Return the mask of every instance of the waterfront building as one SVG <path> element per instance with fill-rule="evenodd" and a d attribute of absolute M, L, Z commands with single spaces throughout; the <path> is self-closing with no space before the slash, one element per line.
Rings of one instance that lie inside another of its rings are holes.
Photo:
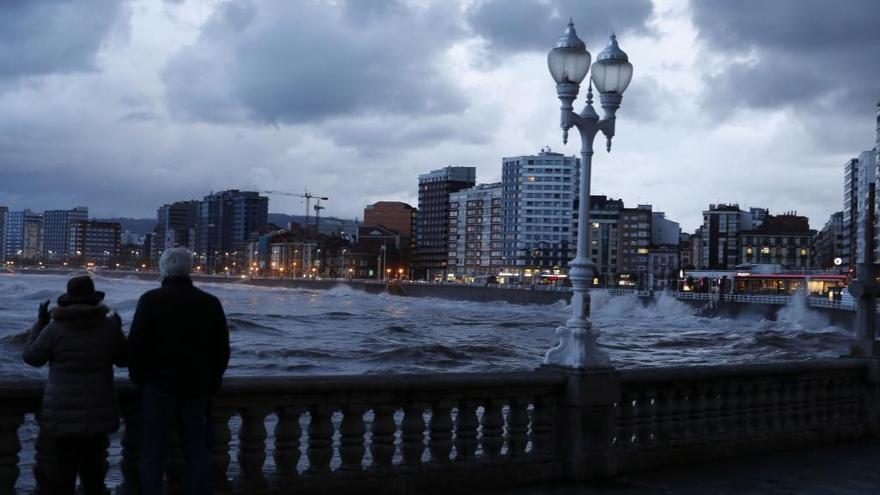
<path fill-rule="evenodd" d="M 740 263 L 739 250 L 737 236 L 741 230 L 753 230 L 752 214 L 740 209 L 738 204 L 711 204 L 708 210 L 703 212 L 701 268 L 717 270 L 730 270 Z"/>
<path fill-rule="evenodd" d="M 397 201 L 380 201 L 365 207 L 364 212 L 363 225 L 369 226 L 374 225 L 380 225 L 388 229 L 395 231 L 400 237 L 401 249 L 407 249 L 412 247 L 416 225 L 417 209 L 406 203 Z"/>
<path fill-rule="evenodd" d="M 119 258 L 120 252 L 121 224 L 114 222 L 85 221 L 70 224 L 68 237 L 69 241 L 68 251 L 73 257 L 75 263 L 82 265 L 108 265 L 113 261 Z"/>
<path fill-rule="evenodd" d="M 448 166 L 419 176 L 418 211 L 416 222 L 416 251 L 413 269 L 416 277 L 429 280 L 437 278 L 445 278 L 448 259 L 449 211 L 449 194 L 475 186 L 476 167 Z"/>
<path fill-rule="evenodd" d="M 26 210 L 6 212 L 4 226 L 4 257 L 9 260 L 24 261 L 32 261 L 40 257 L 42 253 L 42 214 Z"/>
<path fill-rule="evenodd" d="M 609 198 L 603 195 L 590 195 L 590 220 L 591 224 L 590 241 L 591 246 L 590 255 L 595 265 L 594 286 L 609 287 L 617 284 L 621 265 L 620 247 L 621 237 L 620 224 L 621 220 L 620 213 L 625 208 L 622 200 Z"/>
<path fill-rule="evenodd" d="M 651 205 L 639 205 L 635 208 L 624 208 L 621 212 L 621 262 L 620 285 L 627 285 L 642 288 L 647 286 L 648 256 L 650 250 L 652 230 L 651 225 L 652 216 Z"/>
<path fill-rule="evenodd" d="M 200 262 L 208 273 L 222 271 L 243 257 L 237 256 L 240 249 L 243 255 L 245 241 L 252 234 L 268 224 L 268 198 L 251 191 L 227 190 L 205 196 L 199 207 L 196 236 L 196 252 Z"/>
<path fill-rule="evenodd" d="M 769 214 L 769 210 L 765 208 L 755 207 L 750 207 L 749 212 L 752 218 L 752 225 L 754 229 L 760 226 Z"/>
<path fill-rule="evenodd" d="M 864 236 L 866 223 L 868 216 L 868 212 L 872 210 L 876 211 L 876 199 L 871 204 L 869 194 L 869 184 L 875 184 L 877 177 L 876 165 L 874 162 L 874 150 L 868 150 L 863 152 L 859 155 L 858 162 L 858 167 L 856 192 L 857 196 L 856 202 L 855 225 L 855 241 L 854 258 L 853 263 L 857 264 L 863 261 L 865 252 L 865 241 Z"/>
<path fill-rule="evenodd" d="M 681 230 L 680 223 L 667 219 L 664 212 L 652 212 L 651 217 L 651 237 L 650 235 L 651 244 L 657 246 L 678 246 L 680 242 Z"/>
<path fill-rule="evenodd" d="M 176 247 L 184 247 L 196 252 L 196 238 L 201 202 L 194 200 L 181 201 L 163 205 L 157 209 L 157 221 L 154 230 L 153 242 L 154 242 L 152 253 L 154 257 L 154 261 L 158 259 L 165 250 Z"/>
<path fill-rule="evenodd" d="M 740 258 L 744 264 L 764 264 L 781 265 L 789 269 L 802 269 L 815 267 L 812 241 L 816 232 L 810 229 L 808 219 L 793 212 L 789 212 L 781 215 L 767 215 L 760 226 L 754 229 L 740 230 L 737 234 Z"/>
<path fill-rule="evenodd" d="M 502 214 L 502 254 L 504 266 L 507 271 L 527 277 L 548 276 L 556 275 L 566 271 L 575 251 L 575 237 L 574 227 L 577 195 L 579 159 L 546 149 L 535 155 L 507 157 L 502 158 L 502 183 L 503 191 Z"/>
<path fill-rule="evenodd" d="M 679 267 L 685 269 L 693 269 L 694 267 L 692 260 L 692 251 L 691 247 L 692 241 L 692 235 L 684 232 L 681 232 L 679 236 Z"/>
<path fill-rule="evenodd" d="M 857 231 L 859 189 L 858 191 L 859 171 L 859 161 L 856 157 L 847 161 L 844 165 L 844 170 L 843 219 L 842 223 L 843 237 L 841 248 L 842 267 L 853 268 L 857 262 L 855 254 L 857 243 L 856 239 Z"/>
<path fill-rule="evenodd" d="M 450 194 L 448 253 L 448 274 L 454 274 L 456 278 L 465 278 L 498 274 L 502 266 L 501 246 L 502 226 L 502 183 L 490 183 L 477 186 Z"/>
<path fill-rule="evenodd" d="M 842 245 L 844 236 L 843 227 L 843 212 L 839 211 L 832 214 L 822 229 L 818 233 L 815 238 L 814 244 L 815 252 L 815 261 L 818 268 L 825 269 L 845 269 L 842 263 L 838 266 L 835 262 L 836 259 L 841 259 Z"/>
<path fill-rule="evenodd" d="M 677 289 L 676 283 L 680 266 L 680 255 L 678 245 L 671 245 L 652 246 L 648 252 L 647 272 L 647 288 L 660 290 L 669 289 Z"/>
<path fill-rule="evenodd" d="M 4 206 L 0 206 L 0 258 L 5 257 L 5 228 L 8 211 L 8 207 Z M 0 262 L 6 261 L 4 259 L 0 259 Z"/>
<path fill-rule="evenodd" d="M 703 267 L 703 228 L 699 226 L 692 235 L 690 239 L 691 265 L 694 268 Z"/>
<path fill-rule="evenodd" d="M 70 225 L 74 223 L 83 222 L 88 220 L 88 208 L 80 206 L 69 210 L 47 210 L 43 212 L 43 240 L 42 253 L 44 258 L 50 262 L 55 262 L 67 260 L 72 253 L 69 252 L 69 239 Z"/>

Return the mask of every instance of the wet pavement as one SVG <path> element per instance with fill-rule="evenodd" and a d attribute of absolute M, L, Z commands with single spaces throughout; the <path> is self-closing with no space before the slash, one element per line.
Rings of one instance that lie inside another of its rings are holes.
<path fill-rule="evenodd" d="M 821 446 L 793 451 L 772 453 L 714 461 L 706 464 L 665 468 L 634 473 L 616 478 L 577 485 L 565 485 L 522 488 L 504 492 L 513 495 L 588 495 L 603 494 L 626 495 L 645 494 L 722 495 L 769 494 L 832 494 L 837 495 L 880 494 L 880 440 L 866 440 L 852 444 Z"/>

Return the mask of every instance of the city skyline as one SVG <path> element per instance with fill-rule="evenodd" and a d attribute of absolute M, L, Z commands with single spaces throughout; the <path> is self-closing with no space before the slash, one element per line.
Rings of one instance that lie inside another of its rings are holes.
<path fill-rule="evenodd" d="M 545 53 L 572 15 L 593 56 L 603 49 L 608 27 L 613 27 L 638 71 L 620 111 L 614 154 L 597 153 L 593 177 L 594 191 L 635 204 L 649 202 L 691 231 L 700 224 L 700 211 L 708 203 L 736 203 L 779 211 L 795 209 L 818 227 L 840 207 L 842 164 L 874 145 L 877 63 L 870 63 L 880 41 L 872 22 L 880 9 L 876 2 L 847 2 L 830 9 L 819 1 L 811 8 L 785 1 L 761 7 L 759 23 L 747 7 L 724 2 L 630 1 L 613 3 L 519 1 L 515 10 L 495 1 L 334 3 L 306 2 L 299 8 L 271 0 L 230 4 L 191 0 L 159 3 L 95 1 L 101 5 L 4 4 L 0 32 L 17 33 L 3 42 L 14 49 L 0 53 L 0 109 L 4 114 L 0 152 L 0 202 L 12 210 L 65 208 L 88 203 L 95 217 L 150 217 L 157 205 L 225 189 L 319 191 L 329 197 L 324 215 L 353 218 L 376 200 L 396 200 L 417 204 L 416 175 L 450 165 L 477 166 L 477 183 L 498 182 L 503 157 L 532 153 L 546 145 L 569 156 L 578 153 L 575 143 L 562 147 L 556 123 L 558 108 L 546 70 Z M 302 207 L 298 199 L 272 197 L 272 212 L 300 214 Z M 400 66 L 412 71 L 415 77 L 400 77 Z M 405 49 L 388 49 L 406 39 Z M 368 71 L 366 63 L 386 70 Z"/>

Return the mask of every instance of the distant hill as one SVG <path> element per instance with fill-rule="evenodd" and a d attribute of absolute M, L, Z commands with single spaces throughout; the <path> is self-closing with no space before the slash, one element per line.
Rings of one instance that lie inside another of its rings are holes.
<path fill-rule="evenodd" d="M 129 231 L 138 234 L 142 234 L 151 233 L 155 227 L 156 221 L 155 219 L 144 219 L 121 217 L 123 218 L 108 218 L 96 219 L 94 220 L 105 222 L 113 222 L 120 223 L 123 231 Z"/>

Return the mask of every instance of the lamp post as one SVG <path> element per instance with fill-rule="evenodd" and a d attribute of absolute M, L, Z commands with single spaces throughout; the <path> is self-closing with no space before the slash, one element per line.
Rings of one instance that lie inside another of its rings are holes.
<path fill-rule="evenodd" d="M 595 344 L 599 333 L 594 331 L 589 320 L 589 287 L 595 267 L 590 255 L 590 235 L 589 210 L 591 167 L 594 139 L 600 130 L 606 137 L 606 147 L 610 152 L 611 140 L 614 135 L 616 112 L 622 100 L 622 95 L 632 78 L 632 67 L 627 56 L 618 46 L 615 35 L 611 35 L 608 45 L 599 55 L 592 67 L 592 85 L 588 86 L 586 107 L 579 114 L 574 111 L 573 104 L 578 94 L 580 84 L 590 71 L 590 55 L 583 41 L 578 38 L 572 21 L 548 55 L 548 68 L 557 85 L 557 91 L 561 104 L 561 127 L 563 131 L 563 143 L 567 143 L 568 131 L 575 126 L 581 136 L 581 155 L 579 185 L 577 255 L 570 263 L 569 277 L 573 288 L 572 303 L 573 314 L 564 325 L 557 328 L 558 344 L 546 353 L 544 364 L 575 368 L 594 368 L 608 366 L 609 356 Z M 600 93 L 600 103 L 604 111 L 604 117 L 600 118 L 593 106 L 592 86 Z"/>

